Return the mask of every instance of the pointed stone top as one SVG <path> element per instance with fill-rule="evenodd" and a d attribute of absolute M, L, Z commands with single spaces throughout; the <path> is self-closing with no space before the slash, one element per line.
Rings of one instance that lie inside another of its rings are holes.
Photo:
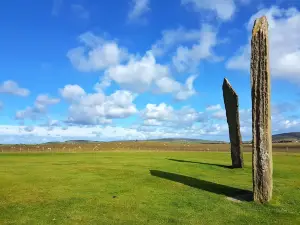
<path fill-rule="evenodd" d="M 224 78 L 223 83 L 223 85 L 227 84 L 227 85 L 231 86 L 227 78 Z"/>
<path fill-rule="evenodd" d="M 232 87 L 227 78 L 224 78 L 223 83 L 223 89 L 226 88 L 230 90 L 235 96 L 236 94 L 236 93 L 234 89 Z"/>
<path fill-rule="evenodd" d="M 232 87 L 230 83 L 227 78 L 224 78 L 223 83 L 223 87 L 226 86 L 231 89 L 232 89 Z"/>
<path fill-rule="evenodd" d="M 266 16 L 263 16 L 255 20 L 252 32 L 252 36 L 256 35 L 258 31 L 262 32 L 263 33 L 267 33 L 268 27 L 268 22 Z"/>

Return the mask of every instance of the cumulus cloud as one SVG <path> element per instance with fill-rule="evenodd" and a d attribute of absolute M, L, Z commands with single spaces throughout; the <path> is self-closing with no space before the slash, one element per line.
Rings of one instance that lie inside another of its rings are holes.
<path fill-rule="evenodd" d="M 48 118 L 45 123 L 41 124 L 40 126 L 48 128 L 46 129 L 49 130 L 49 131 L 59 127 L 65 128 L 67 127 L 63 125 L 66 125 L 62 123 L 63 122 L 55 119 L 52 119 L 48 117 Z"/>
<path fill-rule="evenodd" d="M 100 92 L 104 90 L 111 85 L 111 80 L 108 76 L 104 76 L 102 77 L 101 77 L 99 82 L 94 85 L 94 90 L 98 92 Z"/>
<path fill-rule="evenodd" d="M 220 108 L 216 105 L 212 109 L 204 112 L 198 112 L 193 108 L 186 106 L 179 109 L 175 109 L 171 106 L 164 103 L 159 104 L 147 104 L 144 110 L 140 112 L 141 117 L 143 120 L 143 124 L 133 126 L 130 128 L 102 124 L 101 126 L 92 123 L 94 126 L 87 126 L 91 123 L 81 123 L 73 124 L 66 129 L 60 125 L 59 121 L 49 119 L 46 125 L 40 126 L 24 126 L 0 125 L 0 139 L 2 143 L 22 142 L 27 143 L 53 141 L 60 141 L 74 139 L 101 140 L 122 140 L 164 138 L 199 138 L 221 140 L 228 140 L 228 126 L 225 120 L 214 120 L 213 114 Z M 294 119 L 289 119 L 281 113 L 272 113 L 272 128 L 273 134 L 283 132 L 297 131 L 300 123 L 299 117 Z M 243 140 L 247 140 L 251 139 L 251 109 L 241 109 L 240 113 L 241 131 L 243 136 Z M 118 100 L 115 104 L 121 106 L 128 105 L 131 99 L 129 95 L 119 93 L 111 97 L 110 101 Z M 94 100 L 90 99 L 88 102 L 92 103 Z"/>
<path fill-rule="evenodd" d="M 144 14 L 145 16 L 145 14 L 150 11 L 150 6 L 149 8 L 150 0 L 132 0 L 131 5 L 132 3 L 132 8 L 130 10 L 128 14 L 128 17 L 129 21 L 133 21 L 140 20 Z"/>
<path fill-rule="evenodd" d="M 134 128 L 127 128 L 119 126 L 104 125 L 98 126 L 75 126 L 77 125 L 69 126 L 67 130 L 62 127 L 55 127 L 55 129 L 48 129 L 48 127 L 42 126 L 28 126 L 0 125 L 0 143 L 38 143 L 50 141 L 60 141 L 76 139 L 97 140 L 107 141 L 116 140 L 126 140 L 162 138 L 204 138 L 216 139 L 215 135 L 221 135 L 218 137 L 224 139 L 224 134 L 226 134 L 226 126 L 216 123 L 214 124 L 205 124 L 201 126 L 178 127 L 177 129 L 170 127 L 156 127 L 142 126 Z"/>
<path fill-rule="evenodd" d="M 300 13 L 296 8 L 281 9 L 276 6 L 274 6 L 268 9 L 262 9 L 251 17 L 247 25 L 247 29 L 250 34 L 255 19 L 265 14 L 269 23 L 269 35 L 270 57 L 270 67 L 272 76 L 279 78 L 286 79 L 292 82 L 300 82 L 300 41 L 299 43 L 300 35 Z M 226 65 L 228 69 L 235 69 L 250 70 L 250 59 L 251 55 L 250 42 L 250 37 L 247 45 L 241 47 L 235 55 L 227 61 Z"/>
<path fill-rule="evenodd" d="M 34 131 L 34 127 L 32 126 L 26 126 L 25 128 L 24 126 L 24 131 L 29 132 L 30 132 Z"/>
<path fill-rule="evenodd" d="M 221 109 L 215 112 L 213 112 L 212 117 L 216 119 L 222 119 L 222 120 L 226 119 L 226 111 L 223 109 Z"/>
<path fill-rule="evenodd" d="M 97 36 L 90 32 L 87 32 L 79 36 L 79 42 L 84 45 L 72 49 L 68 51 L 67 56 L 71 62 L 74 67 L 80 71 L 85 72 L 97 71 L 106 69 L 110 66 L 116 65 L 123 61 L 127 59 L 128 55 L 126 49 L 119 47 L 115 41 L 111 40 L 106 40 L 101 37 Z"/>
<path fill-rule="evenodd" d="M 141 112 L 141 117 L 142 117 L 144 121 L 144 125 L 153 126 L 168 126 L 177 127 L 184 126 L 182 127 L 190 126 L 197 122 L 201 121 L 203 118 L 203 113 L 199 112 L 192 108 L 187 106 L 183 107 L 179 110 L 175 110 L 172 106 L 168 105 L 165 103 L 161 103 L 157 105 L 155 104 L 147 104 L 145 109 Z"/>
<path fill-rule="evenodd" d="M 275 112 L 274 114 L 272 111 L 272 132 L 275 133 L 295 132 L 297 132 L 299 131 L 300 119 L 299 117 L 293 118 L 288 118 L 285 113 L 282 112 L 282 113 Z"/>
<path fill-rule="evenodd" d="M 158 63 L 151 49 L 142 56 L 129 54 L 126 49 L 118 46 L 116 42 L 111 41 L 107 41 L 101 37 L 97 36 L 90 32 L 87 32 L 79 36 L 79 40 L 85 45 L 70 50 L 67 55 L 75 68 L 82 72 L 97 71 L 104 71 L 103 75 L 100 77 L 100 81 L 94 87 L 95 90 L 101 92 L 112 84 L 112 81 L 118 84 L 122 88 L 133 92 L 140 93 L 147 91 L 164 94 L 169 93 L 173 95 L 175 99 L 180 101 L 185 100 L 196 93 L 193 83 L 197 76 L 193 75 L 189 76 L 184 84 L 180 83 L 174 79 L 171 75 L 169 66 Z M 79 91 L 83 95 L 83 90 L 69 90 L 72 91 Z M 79 89 L 81 88 L 72 86 L 68 88 Z"/>
<path fill-rule="evenodd" d="M 117 65 L 108 69 L 104 74 L 122 86 L 128 87 L 131 89 L 136 89 L 135 91 L 141 92 L 147 90 L 152 85 L 153 81 L 160 77 L 164 77 L 169 76 L 169 71 L 168 67 L 156 63 L 156 61 L 152 53 L 148 51 L 145 56 L 140 59 L 136 58 L 131 58 L 129 62 L 125 65 Z"/>
<path fill-rule="evenodd" d="M 227 20 L 231 19 L 233 15 L 236 10 L 236 6 L 234 1 L 232 0 L 181 0 L 181 4 L 186 5 L 190 5 L 196 11 L 201 11 L 206 10 L 204 11 L 214 12 L 217 16 L 219 18 L 222 20 Z"/>
<path fill-rule="evenodd" d="M 52 105 L 56 104 L 60 102 L 60 99 L 56 98 L 52 98 L 45 94 L 43 94 L 39 95 L 36 99 L 35 103 L 35 107 L 40 108 L 40 109 L 50 105 Z"/>
<path fill-rule="evenodd" d="M 67 123 L 76 124 L 92 125 L 99 124 L 108 124 L 112 122 L 112 119 L 119 118 L 125 118 L 130 116 L 136 113 L 137 111 L 135 104 L 133 102 L 136 96 L 132 93 L 128 91 L 122 90 L 118 90 L 107 97 L 103 92 L 91 93 L 86 93 L 80 86 L 76 85 L 66 85 L 60 92 L 63 98 L 67 101 L 71 103 L 69 110 L 69 116 L 66 121 Z"/>
<path fill-rule="evenodd" d="M 19 87 L 19 86 L 16 82 L 11 80 L 6 80 L 8 81 L 4 81 L 1 85 L 0 83 L 0 93 L 11 94 L 11 95 L 15 95 L 23 97 L 29 96 L 30 92 L 28 89 Z"/>
<path fill-rule="evenodd" d="M 174 65 L 178 72 L 184 72 L 188 70 L 195 69 L 199 64 L 201 60 L 205 59 L 209 59 L 217 61 L 222 60 L 222 58 L 215 55 L 213 48 L 218 44 L 217 37 L 217 33 L 211 25 L 203 24 L 201 29 L 199 41 L 195 44 L 190 47 L 180 45 L 177 49 L 175 54 L 172 58 L 173 65 Z"/>
<path fill-rule="evenodd" d="M 175 99 L 181 101 L 181 100 L 185 100 L 197 93 L 193 87 L 193 83 L 197 76 L 193 75 L 186 80 L 186 82 L 184 86 L 181 86 L 180 90 L 175 94 Z"/>
<path fill-rule="evenodd" d="M 271 118 L 272 126 L 272 133 L 282 133 L 287 132 L 298 131 L 300 122 L 300 119 L 298 115 L 296 118 L 289 118 L 289 116 L 285 113 L 297 110 L 298 108 L 296 105 L 290 102 L 280 102 L 282 103 L 277 103 L 272 105 L 272 111 L 271 109 L 272 114 Z M 252 109 L 250 108 L 248 109 L 241 109 L 239 110 L 240 120 L 241 132 L 243 136 L 251 137 L 252 133 Z"/>
<path fill-rule="evenodd" d="M 196 93 L 193 87 L 193 83 L 196 78 L 195 75 L 190 76 L 186 81 L 184 85 L 180 83 L 173 79 L 170 73 L 168 66 L 157 63 L 152 51 L 148 51 L 142 58 L 131 58 L 127 64 L 123 65 L 118 65 L 111 67 L 105 71 L 105 77 L 116 82 L 122 87 L 139 93 L 151 90 L 155 90 L 156 93 L 170 93 L 174 95 L 175 99 L 180 100 L 184 100 L 190 97 Z"/>
<path fill-rule="evenodd" d="M 206 107 L 206 111 L 212 111 L 221 110 L 221 105 L 219 104 L 215 104 L 217 105 L 210 105 Z"/>
<path fill-rule="evenodd" d="M 64 99 L 70 102 L 73 102 L 79 100 L 81 97 L 86 95 L 85 91 L 78 85 L 74 85 L 68 84 L 70 85 L 65 85 L 65 87 L 59 90 L 60 93 Z"/>
<path fill-rule="evenodd" d="M 160 93 L 173 93 L 176 100 L 181 101 L 185 100 L 197 93 L 196 92 L 193 86 L 193 83 L 197 76 L 193 75 L 187 79 L 185 84 L 183 85 L 169 77 L 163 77 L 157 80 L 156 81 L 155 83 L 157 87 L 157 92 Z"/>
<path fill-rule="evenodd" d="M 22 120 L 27 119 L 36 120 L 41 118 L 46 115 L 48 106 L 56 104 L 60 102 L 60 99 L 56 98 L 49 97 L 49 96 L 45 94 L 38 95 L 33 106 L 27 107 L 23 110 L 18 110 L 16 113 L 15 118 L 18 120 Z"/>
<path fill-rule="evenodd" d="M 201 38 L 202 34 L 201 30 L 193 29 L 188 30 L 182 27 L 178 27 L 177 29 L 171 29 L 162 31 L 162 38 L 154 43 L 152 46 L 152 51 L 155 56 L 159 56 L 164 55 L 167 51 L 171 50 L 174 46 L 180 43 L 185 43 L 197 41 Z"/>
<path fill-rule="evenodd" d="M 189 106 L 185 106 L 179 109 L 175 109 L 171 106 L 164 103 L 158 104 L 147 104 L 144 110 L 140 111 L 140 115 L 143 120 L 142 124 L 127 128 L 105 124 L 106 117 L 98 117 L 103 120 L 100 127 L 93 120 L 90 124 L 86 119 L 78 120 L 66 129 L 60 126 L 58 121 L 49 119 L 46 125 L 40 126 L 11 126 L 0 125 L 0 136 L 7 136 L 0 140 L 11 141 L 12 136 L 20 141 L 29 142 L 40 140 L 47 141 L 55 139 L 65 140 L 68 139 L 114 140 L 145 139 L 173 137 L 188 138 L 199 138 L 223 140 L 228 140 L 228 126 L 225 120 L 221 120 L 215 117 L 215 113 L 224 112 L 222 108 L 220 109 L 219 104 L 207 107 L 205 112 L 199 112 Z M 289 119 L 281 112 L 272 111 L 272 129 L 273 133 L 296 131 L 300 123 L 299 117 L 294 119 Z M 251 109 L 240 109 L 240 123 L 243 140 L 247 140 L 251 139 Z M 120 107 L 124 107 L 130 105 L 134 97 L 128 93 L 123 93 L 119 92 L 106 97 L 109 102 Z M 85 107 L 94 104 L 105 104 L 105 99 L 98 101 L 99 96 L 94 96 L 91 94 L 86 94 L 86 98 L 81 99 Z M 86 109 L 87 117 L 97 117 L 99 114 L 90 113 Z M 113 111 L 112 118 L 116 115 Z M 94 125 L 92 126 L 84 126 L 86 125 Z M 282 102 L 277 105 L 282 105 Z M 82 109 L 81 106 L 78 110 Z"/>

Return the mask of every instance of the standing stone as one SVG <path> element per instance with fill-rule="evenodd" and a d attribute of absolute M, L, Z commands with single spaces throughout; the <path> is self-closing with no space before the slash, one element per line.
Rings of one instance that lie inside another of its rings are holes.
<path fill-rule="evenodd" d="M 273 172 L 272 157 L 272 146 L 271 125 L 270 82 L 269 56 L 268 41 L 268 25 L 267 18 L 264 16 L 255 20 L 252 32 L 251 49 L 251 79 L 252 111 L 252 151 L 253 155 L 252 157 L 253 189 L 253 195 L 254 201 L 262 203 L 270 201 L 272 197 L 272 190 L 273 186 L 272 177 Z"/>
<path fill-rule="evenodd" d="M 223 93 L 224 105 L 225 105 L 227 121 L 229 129 L 229 134 L 231 146 L 231 151 L 232 167 L 235 168 L 243 168 L 243 161 L 242 144 L 242 140 L 240 132 L 239 112 L 238 108 L 239 104 L 238 101 L 238 96 L 226 78 L 224 78 L 223 87 L 222 85 Z"/>

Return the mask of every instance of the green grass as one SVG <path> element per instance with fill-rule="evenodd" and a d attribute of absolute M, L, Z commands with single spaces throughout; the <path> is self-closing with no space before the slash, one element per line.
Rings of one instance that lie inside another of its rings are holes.
<path fill-rule="evenodd" d="M 246 165 L 244 169 L 230 169 L 219 165 L 230 165 L 230 155 L 226 153 L 186 152 L 100 152 L 96 153 L 78 153 L 0 154 L 0 224 L 26 224 L 30 225 L 39 224 L 82 224 L 187 224 L 300 224 L 300 154 L 274 154 L 274 194 L 273 199 L 270 203 L 265 205 L 244 201 L 239 203 L 227 200 L 225 196 L 232 196 L 240 194 L 245 190 L 251 191 L 252 187 L 251 176 L 251 154 L 245 154 Z"/>

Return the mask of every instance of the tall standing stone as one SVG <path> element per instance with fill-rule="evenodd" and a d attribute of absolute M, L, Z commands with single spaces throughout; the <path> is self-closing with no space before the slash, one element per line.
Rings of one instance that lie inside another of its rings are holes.
<path fill-rule="evenodd" d="M 242 168 L 243 166 L 242 140 L 240 132 L 239 111 L 238 107 L 239 105 L 238 100 L 238 96 L 226 78 L 224 78 L 224 81 L 222 86 L 223 92 L 224 105 L 225 105 L 227 121 L 229 129 L 229 134 L 231 146 L 231 151 L 232 167 L 235 168 Z"/>
<path fill-rule="evenodd" d="M 253 189 L 253 195 L 254 201 L 264 203 L 270 201 L 272 197 L 272 191 L 273 185 L 272 176 L 273 172 L 272 157 L 272 144 L 271 127 L 270 82 L 269 55 L 268 36 L 268 25 L 267 18 L 264 16 L 255 20 L 252 32 L 251 49 L 251 79 L 252 111 L 252 153 L 253 153 L 252 157 Z"/>

